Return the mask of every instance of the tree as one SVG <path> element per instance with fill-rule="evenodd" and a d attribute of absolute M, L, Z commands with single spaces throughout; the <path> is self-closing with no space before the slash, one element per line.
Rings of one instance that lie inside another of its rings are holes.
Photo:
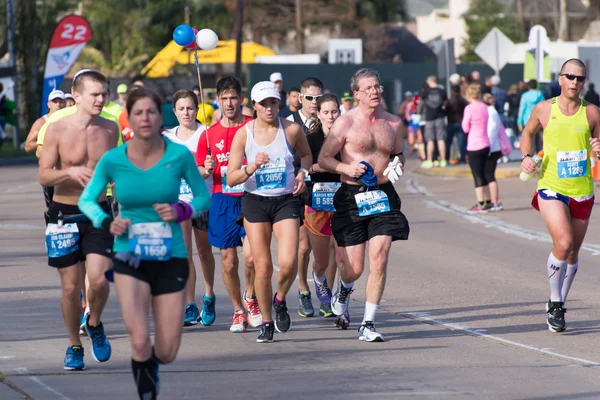
<path fill-rule="evenodd" d="M 475 53 L 475 48 L 493 27 L 499 28 L 507 37 L 516 42 L 519 41 L 521 34 L 516 16 L 510 9 L 506 7 L 497 0 L 474 0 L 470 8 L 464 16 L 467 29 L 467 37 L 464 41 L 465 52 L 461 57 L 461 62 L 481 62 L 481 59 Z"/>

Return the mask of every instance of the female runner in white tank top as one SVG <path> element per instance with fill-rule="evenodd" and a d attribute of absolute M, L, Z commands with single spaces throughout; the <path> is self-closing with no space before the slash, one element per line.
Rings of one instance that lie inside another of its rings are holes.
<path fill-rule="evenodd" d="M 208 218 L 207 213 L 203 213 L 199 218 L 192 220 L 187 220 L 181 223 L 182 231 L 188 254 L 188 262 L 190 270 L 189 277 L 186 288 L 186 307 L 184 321 L 184 326 L 197 325 L 200 321 L 204 325 L 211 325 L 215 318 L 215 297 L 213 292 L 215 268 L 215 262 L 211 247 L 208 242 L 207 224 Z M 197 98 L 193 92 L 186 90 L 179 90 L 173 96 L 173 102 L 174 112 L 180 125 L 171 129 L 164 131 L 163 135 L 172 141 L 185 146 L 195 155 L 201 134 L 205 129 L 204 125 L 197 122 L 195 118 L 198 107 Z M 196 278 L 196 271 L 192 253 L 192 233 L 193 231 L 205 284 L 205 292 L 203 302 L 203 309 L 201 314 L 195 300 Z M 183 179 L 180 188 L 179 200 L 187 202 L 191 201 L 193 197 L 189 185 Z M 210 194 L 212 191 L 212 177 L 204 177 Z"/>
<path fill-rule="evenodd" d="M 257 342 L 272 342 L 274 330 L 286 333 L 292 325 L 285 301 L 285 297 L 294 282 L 296 275 L 301 205 L 297 196 L 305 190 L 305 179 L 312 162 L 312 158 L 306 137 L 300 125 L 278 118 L 280 96 L 274 84 L 266 81 L 257 83 L 251 91 L 251 98 L 255 113 L 255 119 L 247 124 L 238 131 L 232 143 L 227 180 L 229 186 L 245 183 L 245 192 L 242 201 L 242 213 L 244 217 L 244 225 L 255 262 L 255 289 L 260 308 L 263 314 L 263 323 Z M 273 268 L 270 246 L 273 232 L 277 241 L 279 273 L 276 293 L 274 298 L 271 283 Z M 293 155 L 295 149 L 301 156 L 301 170 L 294 176 Z M 244 157 L 247 161 L 247 168 L 241 169 Z M 273 305 L 276 312 L 275 321 L 272 315 Z"/>

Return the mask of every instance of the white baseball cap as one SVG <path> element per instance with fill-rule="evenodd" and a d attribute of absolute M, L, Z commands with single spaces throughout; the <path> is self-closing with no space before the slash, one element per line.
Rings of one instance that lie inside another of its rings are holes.
<path fill-rule="evenodd" d="M 73 95 L 70 93 L 66 93 L 65 96 L 65 100 L 68 99 L 74 99 Z"/>
<path fill-rule="evenodd" d="M 261 81 L 254 85 L 251 91 L 251 100 L 256 102 L 260 102 L 268 98 L 275 98 L 281 100 L 280 95 L 274 83 L 267 81 Z"/>
<path fill-rule="evenodd" d="M 495 75 L 490 78 L 490 83 L 493 85 L 499 85 L 501 82 L 501 78 L 497 75 Z"/>
<path fill-rule="evenodd" d="M 283 81 L 283 77 L 281 73 L 279 72 L 275 72 L 270 75 L 270 81 L 274 83 L 278 81 Z"/>
<path fill-rule="evenodd" d="M 63 91 L 54 89 L 56 90 L 51 91 L 48 97 L 48 101 L 52 101 L 56 99 L 60 99 L 65 100 L 65 94 Z"/>

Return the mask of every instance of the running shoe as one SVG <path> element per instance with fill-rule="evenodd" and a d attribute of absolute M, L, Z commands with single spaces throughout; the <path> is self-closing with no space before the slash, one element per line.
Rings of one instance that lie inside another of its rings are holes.
<path fill-rule="evenodd" d="M 433 161 L 433 167 L 438 167 L 440 166 L 440 162 L 438 160 L 434 160 L 436 161 Z"/>
<path fill-rule="evenodd" d="M 440 161 L 439 165 L 442 169 L 443 168 L 447 167 L 448 163 L 446 160 L 442 160 L 444 161 Z"/>
<path fill-rule="evenodd" d="M 334 322 L 335 326 L 339 329 L 345 330 L 349 328 L 350 322 L 349 312 L 347 309 L 346 311 L 343 315 L 335 317 Z"/>
<path fill-rule="evenodd" d="M 567 310 L 563 308 L 564 302 L 554 302 L 548 301 L 546 306 L 547 318 L 547 323 L 548 327 L 551 332 L 563 332 L 566 328 L 565 314 Z"/>
<path fill-rule="evenodd" d="M 257 339 L 258 344 L 259 343 L 269 343 L 273 342 L 274 331 L 275 329 L 274 325 L 271 321 L 270 323 L 265 323 L 261 325 L 261 328 L 260 333 Z"/>
<path fill-rule="evenodd" d="M 289 315 L 287 306 L 285 300 L 283 303 L 277 304 L 274 299 L 273 303 L 276 314 L 275 323 L 275 328 L 278 332 L 283 333 L 287 332 L 291 327 L 292 323 Z"/>
<path fill-rule="evenodd" d="M 100 325 L 92 328 L 89 324 L 89 317 L 87 318 L 85 327 L 86 331 L 92 342 L 92 355 L 94 359 L 98 362 L 105 362 L 109 360 L 111 355 L 111 346 L 105 334 L 104 328 L 102 323 L 98 324 Z"/>
<path fill-rule="evenodd" d="M 317 297 L 320 302 L 319 314 L 326 318 L 334 316 L 331 306 L 331 297 L 332 295 L 331 290 L 328 286 L 326 280 L 322 283 L 318 280 L 313 271 L 313 278 L 315 285 L 315 290 Z"/>
<path fill-rule="evenodd" d="M 353 291 L 353 289 L 344 287 L 340 279 L 338 286 L 331 299 L 331 306 L 332 310 L 335 315 L 342 315 L 348 310 L 350 295 Z"/>
<path fill-rule="evenodd" d="M 429 169 L 433 168 L 434 165 L 433 164 L 431 161 L 423 161 L 421 164 L 421 168 L 424 169 Z"/>
<path fill-rule="evenodd" d="M 504 210 L 504 207 L 502 203 L 500 202 L 496 204 L 492 204 L 491 212 L 492 211 L 500 211 Z"/>
<path fill-rule="evenodd" d="M 298 310 L 298 314 L 302 317 L 310 317 L 314 316 L 314 309 L 312 304 L 311 293 L 310 291 L 304 292 L 298 291 L 299 306 Z"/>
<path fill-rule="evenodd" d="M 262 325 L 263 321 L 262 314 L 260 310 L 258 301 L 256 298 L 252 298 L 251 301 L 246 301 L 246 298 L 244 294 L 243 304 L 248 314 L 247 319 L 248 319 L 248 323 L 251 327 L 256 328 Z"/>
<path fill-rule="evenodd" d="M 82 315 L 80 323 L 80 332 L 79 330 L 80 335 L 85 335 L 86 333 L 85 328 L 86 322 L 90 312 L 89 313 L 89 310 L 82 312 Z"/>
<path fill-rule="evenodd" d="M 231 333 L 242 333 L 246 332 L 246 330 L 248 323 L 247 319 L 243 311 L 242 311 L 234 313 L 232 319 L 232 324 L 229 329 Z"/>
<path fill-rule="evenodd" d="M 383 342 L 385 337 L 376 331 L 373 321 L 365 321 L 359 328 L 359 340 L 369 342 Z"/>
<path fill-rule="evenodd" d="M 84 351 L 83 347 L 79 346 L 72 346 L 67 348 L 66 353 L 64 359 L 64 370 L 73 371 L 73 370 L 80 371 L 85 369 L 84 358 Z"/>
<path fill-rule="evenodd" d="M 201 318 L 200 316 L 200 312 L 197 305 L 195 303 L 191 303 L 186 306 L 184 320 L 184 326 L 189 326 L 196 325 L 200 322 Z"/>
<path fill-rule="evenodd" d="M 201 324 L 205 326 L 209 326 L 213 324 L 215 320 L 216 316 L 216 312 L 215 307 L 216 297 L 213 295 L 212 297 L 208 297 L 204 294 L 203 301 L 203 309 L 201 313 Z"/>
<path fill-rule="evenodd" d="M 482 204 L 476 203 L 469 211 L 472 213 L 486 213 L 491 210 L 492 206 L 491 207 L 491 203 L 486 204 Z"/>

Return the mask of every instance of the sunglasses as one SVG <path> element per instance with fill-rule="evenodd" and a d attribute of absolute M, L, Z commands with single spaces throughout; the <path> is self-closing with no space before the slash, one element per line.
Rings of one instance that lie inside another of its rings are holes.
<path fill-rule="evenodd" d="M 585 81 L 586 80 L 586 76 L 581 76 L 570 74 L 563 74 L 559 75 L 562 76 L 566 77 L 569 81 L 573 81 L 575 78 L 579 84 Z"/>
<path fill-rule="evenodd" d="M 302 95 L 304 99 L 308 100 L 306 101 L 311 101 L 316 100 L 324 95 L 322 95 L 322 94 L 320 95 Z"/>

